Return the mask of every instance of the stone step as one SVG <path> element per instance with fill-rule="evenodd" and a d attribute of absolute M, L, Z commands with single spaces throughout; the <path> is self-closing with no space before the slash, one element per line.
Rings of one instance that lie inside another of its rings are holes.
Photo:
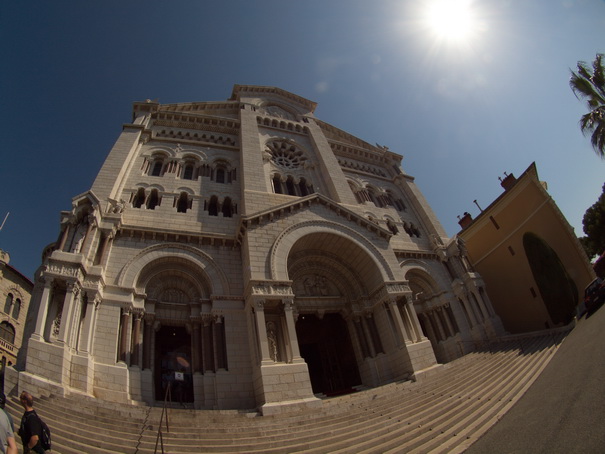
<path fill-rule="evenodd" d="M 448 452 L 440 449 L 458 449 L 464 440 L 476 438 L 478 431 L 484 430 L 516 400 L 540 372 L 554 351 L 553 340 L 543 336 L 524 340 L 513 340 L 492 345 L 480 353 L 470 354 L 444 366 L 437 372 L 417 382 L 401 382 L 324 400 L 321 411 L 308 411 L 272 416 L 258 416 L 254 411 L 200 411 L 176 409 L 169 410 L 171 433 L 163 432 L 165 453 L 180 454 L 199 452 L 263 452 L 267 453 L 314 452 L 386 452 L 390 449 L 397 453 L 404 446 L 417 452 Z M 150 454 L 154 452 L 161 409 L 113 404 L 79 396 L 42 398 L 36 401 L 36 408 L 52 429 L 55 454 L 89 453 L 93 454 L 122 453 Z M 7 406 L 18 423 L 22 410 L 15 399 L 9 399 Z"/>
<path fill-rule="evenodd" d="M 427 427 L 427 424 L 434 425 L 441 420 L 446 421 L 452 417 L 452 410 L 445 412 L 449 408 L 444 408 L 443 396 L 437 396 L 440 400 L 438 401 L 439 411 L 429 412 L 428 418 L 421 418 L 417 416 L 410 419 L 399 419 L 399 425 L 407 423 L 408 427 L 401 429 L 398 427 L 393 427 L 393 432 L 405 432 L 408 439 L 412 441 L 416 439 L 423 433 L 432 427 Z M 376 436 L 378 432 L 374 431 L 374 437 L 368 437 L 366 444 L 367 452 L 380 452 L 384 447 L 378 450 L 375 449 L 376 445 Z M 466 405 L 466 399 L 462 399 L 468 396 L 462 395 L 457 398 L 462 400 L 464 405 Z M 350 446 L 343 446 L 341 451 L 346 453 Z M 363 445 L 357 444 L 354 450 L 359 451 Z M 337 452 L 332 445 L 329 452 Z M 402 440 L 399 440 L 395 443 L 400 447 Z M 359 437 L 360 443 L 364 442 L 363 437 Z M 448 399 L 456 401 L 456 396 Z M 480 389 L 472 391 L 474 392 L 481 391 Z M 382 432 L 386 432 L 384 427 Z"/>

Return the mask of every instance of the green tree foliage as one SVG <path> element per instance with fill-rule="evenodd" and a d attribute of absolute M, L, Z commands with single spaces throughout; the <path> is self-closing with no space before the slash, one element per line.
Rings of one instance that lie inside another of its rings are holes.
<path fill-rule="evenodd" d="M 583 219 L 583 229 L 586 236 L 579 239 L 584 248 L 589 258 L 602 254 L 605 250 L 605 185 L 604 183 L 602 193 L 596 203 L 586 210 Z"/>
<path fill-rule="evenodd" d="M 581 131 L 586 135 L 591 134 L 591 143 L 597 155 L 605 160 L 605 69 L 603 65 L 603 54 L 597 54 L 591 68 L 584 62 L 577 62 L 577 72 L 571 70 L 570 87 L 578 99 L 585 99 L 590 112 L 581 117 L 580 122 Z"/>
<path fill-rule="evenodd" d="M 555 323 L 569 323 L 574 315 L 576 306 L 578 302 L 578 290 L 576 284 L 571 278 L 557 254 L 543 239 L 534 233 L 528 232 L 523 235 L 523 243 L 525 251 L 533 276 L 551 319 Z"/>

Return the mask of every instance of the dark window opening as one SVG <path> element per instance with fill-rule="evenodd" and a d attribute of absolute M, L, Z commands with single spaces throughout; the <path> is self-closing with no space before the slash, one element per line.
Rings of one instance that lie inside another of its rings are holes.
<path fill-rule="evenodd" d="M 191 164 L 189 164 L 185 166 L 183 174 L 183 179 L 192 180 L 193 180 L 194 166 Z"/>
<path fill-rule="evenodd" d="M 208 212 L 210 216 L 218 216 L 219 209 L 217 196 L 212 196 L 208 205 Z"/>
<path fill-rule="evenodd" d="M 144 188 L 139 188 L 133 199 L 132 204 L 134 208 L 141 208 L 144 202 L 146 197 Z"/>
<path fill-rule="evenodd" d="M 277 194 L 283 194 L 283 192 L 281 180 L 280 176 L 277 174 L 274 175 L 273 180 L 274 192 Z"/>
<path fill-rule="evenodd" d="M 151 176 L 161 176 L 162 171 L 163 163 L 162 161 L 158 161 L 154 162 L 151 173 Z"/>
<path fill-rule="evenodd" d="M 190 201 L 187 193 L 182 191 L 176 203 L 177 211 L 178 212 L 182 213 L 186 213 L 187 209 L 191 208 L 191 205 L 192 201 Z"/>
<path fill-rule="evenodd" d="M 146 208 L 151 210 L 155 209 L 155 207 L 160 205 L 160 199 L 159 194 L 157 189 L 153 189 L 150 194 L 147 201 Z"/>
<path fill-rule="evenodd" d="M 225 183 L 225 170 L 221 168 L 220 168 L 216 170 L 216 182 L 219 183 Z"/>

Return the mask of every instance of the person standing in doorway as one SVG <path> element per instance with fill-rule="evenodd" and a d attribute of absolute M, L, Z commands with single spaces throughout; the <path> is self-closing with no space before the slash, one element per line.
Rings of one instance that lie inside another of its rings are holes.
<path fill-rule="evenodd" d="M 42 424 L 33 407 L 33 396 L 27 392 L 23 391 L 20 396 L 20 404 L 24 407 L 25 411 L 22 417 L 19 432 L 23 445 L 23 453 L 27 454 L 31 453 L 44 454 L 45 451 L 41 444 Z"/>

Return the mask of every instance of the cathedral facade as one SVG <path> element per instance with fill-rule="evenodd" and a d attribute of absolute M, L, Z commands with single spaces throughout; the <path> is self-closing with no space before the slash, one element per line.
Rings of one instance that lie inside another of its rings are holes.
<path fill-rule="evenodd" d="M 447 236 L 414 182 L 401 168 L 402 156 L 380 146 L 370 144 L 314 117 L 315 103 L 276 87 L 236 85 L 227 101 L 172 104 L 134 103 L 132 123 L 126 124 L 89 191 L 73 198 L 71 210 L 62 212 L 60 238 L 46 248 L 36 280 L 29 317 L 26 347 L 13 374 L 12 386 L 40 394 L 83 394 L 110 401 L 152 404 L 163 401 L 169 387 L 173 398 L 198 409 L 258 409 L 266 415 L 299 405 L 322 405 L 319 397 L 421 376 L 441 364 L 473 350 L 478 343 L 502 335 L 502 326 L 489 301 L 481 277 L 470 268 L 462 241 Z"/>

